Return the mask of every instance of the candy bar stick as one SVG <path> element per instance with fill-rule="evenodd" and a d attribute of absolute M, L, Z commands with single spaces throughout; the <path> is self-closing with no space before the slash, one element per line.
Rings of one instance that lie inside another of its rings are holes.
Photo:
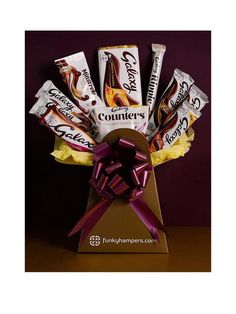
<path fill-rule="evenodd" d="M 150 153 L 161 149 L 166 149 L 173 145 L 182 134 L 188 130 L 188 128 L 202 115 L 199 111 L 195 109 L 185 100 L 175 112 L 171 116 L 166 124 L 164 128 L 159 131 L 157 131 L 150 143 Z"/>
<path fill-rule="evenodd" d="M 152 68 L 147 94 L 146 101 L 146 105 L 149 106 L 149 115 L 151 116 L 153 110 L 156 103 L 157 94 L 159 83 L 162 65 L 164 55 L 166 50 L 166 46 L 165 45 L 157 44 L 152 44 L 153 65 Z"/>
<path fill-rule="evenodd" d="M 178 107 L 188 94 L 190 88 L 194 82 L 191 76 L 184 72 L 178 69 L 175 69 L 172 78 L 169 83 L 166 89 L 161 97 L 150 118 L 147 131 L 147 135 L 150 136 L 157 128 L 161 126 L 166 118 L 170 112 L 178 108 Z"/>
<path fill-rule="evenodd" d="M 48 127 L 54 134 L 68 143 L 73 149 L 81 151 L 93 152 L 93 149 L 96 143 L 89 135 L 71 121 L 65 118 L 58 110 L 55 106 L 51 106 L 41 118 L 40 123 Z"/>

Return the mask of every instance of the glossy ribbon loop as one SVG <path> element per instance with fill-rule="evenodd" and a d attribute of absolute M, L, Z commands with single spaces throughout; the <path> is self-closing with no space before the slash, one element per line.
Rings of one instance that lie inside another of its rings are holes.
<path fill-rule="evenodd" d="M 109 207 L 115 198 L 119 196 L 125 196 L 131 207 L 149 231 L 153 239 L 159 240 L 158 235 L 158 229 L 165 231 L 164 227 L 146 203 L 143 197 L 143 190 L 146 186 L 149 178 L 152 167 L 147 161 L 147 156 L 142 152 L 137 150 L 133 142 L 124 138 L 120 138 L 114 148 L 105 142 L 96 146 L 95 151 L 93 175 L 89 182 L 102 199 L 87 211 L 87 212 L 74 227 L 70 232 L 68 236 L 71 236 L 83 229 L 81 236 L 81 242 L 85 239 L 98 221 Z"/>

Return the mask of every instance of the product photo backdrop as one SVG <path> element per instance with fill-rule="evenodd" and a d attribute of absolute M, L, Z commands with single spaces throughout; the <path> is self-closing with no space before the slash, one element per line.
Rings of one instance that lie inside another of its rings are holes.
<path fill-rule="evenodd" d="M 53 60 L 73 54 L 80 51 L 84 51 L 90 70 L 91 77 L 94 83 L 98 95 L 100 95 L 97 48 L 105 46 L 132 44 L 138 45 L 140 63 L 143 105 L 145 101 L 152 64 L 151 43 L 166 44 L 166 51 L 163 62 L 158 93 L 159 98 L 172 77 L 174 69 L 178 68 L 191 75 L 200 89 L 208 95 L 209 103 L 203 108 L 201 118 L 194 123 L 195 138 L 189 152 L 184 156 L 155 167 L 155 171 L 160 202 L 163 219 L 166 226 L 188 226 L 209 227 L 211 223 L 211 33 L 207 31 L 26 31 L 25 38 L 25 120 L 26 140 L 25 144 L 26 152 L 26 229 L 60 227 L 67 232 L 85 211 L 90 187 L 88 181 L 91 177 L 92 167 L 67 165 L 56 162 L 50 154 L 53 150 L 54 142 L 54 136 L 44 127 L 39 124 L 37 119 L 28 113 L 32 106 L 36 101 L 35 95 L 44 82 L 49 79 L 66 95 L 71 98 L 55 64 Z"/>

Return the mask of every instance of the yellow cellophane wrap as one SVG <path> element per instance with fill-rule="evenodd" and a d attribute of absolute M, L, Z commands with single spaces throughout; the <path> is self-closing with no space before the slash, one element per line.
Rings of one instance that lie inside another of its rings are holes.
<path fill-rule="evenodd" d="M 151 153 L 151 157 L 153 166 L 156 166 L 166 162 L 180 157 L 185 155 L 189 150 L 191 146 L 191 143 L 194 139 L 194 132 L 192 128 L 189 128 L 187 132 L 182 134 L 180 138 L 169 148 L 164 150 L 161 150 Z M 92 166 L 93 164 L 92 159 L 93 161 L 93 154 L 86 152 L 81 152 L 74 150 L 62 140 L 56 137 L 55 136 L 55 140 L 54 151 L 50 154 L 54 156 L 56 161 L 67 164 L 75 165 L 79 165 Z"/>

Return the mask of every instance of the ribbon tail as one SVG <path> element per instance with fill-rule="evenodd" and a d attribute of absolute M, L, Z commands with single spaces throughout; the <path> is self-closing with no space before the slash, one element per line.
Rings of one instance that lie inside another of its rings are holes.
<path fill-rule="evenodd" d="M 148 229 L 153 239 L 155 239 L 159 241 L 158 230 L 158 229 L 165 233 L 166 233 L 166 229 L 160 221 L 155 215 L 146 203 L 142 197 L 139 198 L 133 201 L 130 201 L 130 205 L 136 214 L 145 225 Z"/>
<path fill-rule="evenodd" d="M 68 236 L 69 237 L 77 233 L 78 232 L 82 229 L 83 229 L 80 239 L 81 243 L 84 240 L 93 228 L 97 222 L 102 216 L 105 212 L 112 202 L 114 200 L 106 199 L 104 198 L 89 209 L 85 215 L 80 219 L 69 233 Z"/>

